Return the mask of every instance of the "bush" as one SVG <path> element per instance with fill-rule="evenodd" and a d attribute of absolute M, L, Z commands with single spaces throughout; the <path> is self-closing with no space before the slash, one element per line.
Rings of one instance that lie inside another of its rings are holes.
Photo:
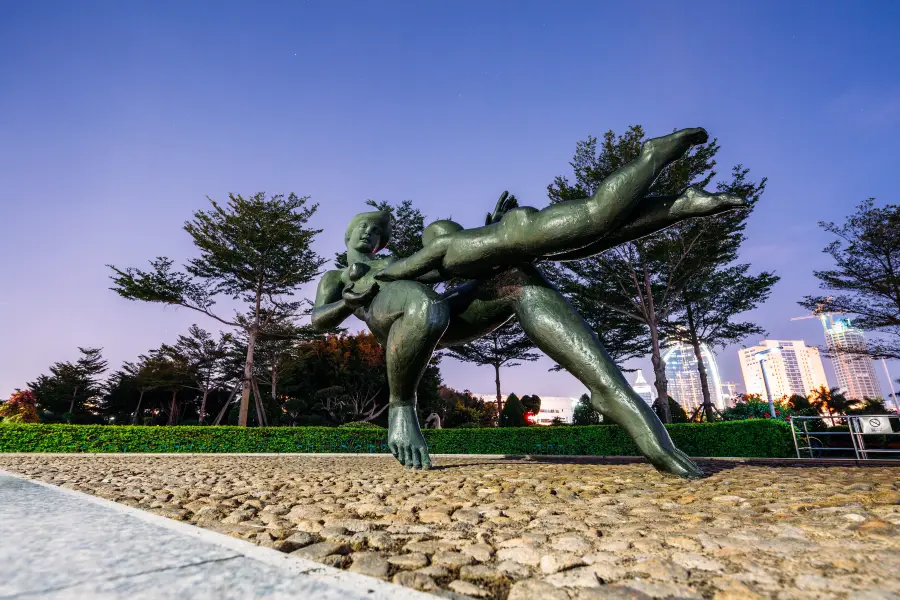
<path fill-rule="evenodd" d="M 339 428 L 362 429 L 367 429 L 384 430 L 384 428 L 374 423 L 370 422 L 349 422 L 339 426 Z"/>
<path fill-rule="evenodd" d="M 44 425 L 10 425 L 0 427 L 0 452 L 78 452 L 142 453 L 146 452 L 251 453 L 388 453 L 386 429 L 376 428 L 277 427 L 263 428 L 242 428 L 229 426 L 177 427 Z M 432 453 L 439 454 L 574 455 L 607 456 L 633 456 L 638 454 L 636 447 L 622 429 L 614 425 L 592 426 L 501 428 L 465 428 L 423 431 Z M 793 443 L 789 426 L 775 419 L 728 422 L 668 425 L 668 430 L 676 445 L 691 456 L 710 457 L 788 457 L 793 455 Z"/>

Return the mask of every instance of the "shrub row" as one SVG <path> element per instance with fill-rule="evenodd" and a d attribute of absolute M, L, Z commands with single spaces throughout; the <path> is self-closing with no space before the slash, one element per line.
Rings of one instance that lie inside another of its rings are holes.
<path fill-rule="evenodd" d="M 374 428 L 277 427 L 265 428 L 244 428 L 225 426 L 191 426 L 169 427 L 68 425 L 10 425 L 0 426 L 0 452 L 119 453 L 173 453 L 186 452 L 209 453 L 387 453 L 387 430 Z M 577 427 L 542 427 L 424 430 L 432 454 L 450 454 L 632 456 L 638 454 L 637 448 L 621 428 L 614 425 Z M 793 444 L 789 426 L 779 421 L 757 419 L 706 424 L 676 424 L 666 426 L 676 445 L 689 455 L 704 457 L 787 457 L 793 455 Z"/>

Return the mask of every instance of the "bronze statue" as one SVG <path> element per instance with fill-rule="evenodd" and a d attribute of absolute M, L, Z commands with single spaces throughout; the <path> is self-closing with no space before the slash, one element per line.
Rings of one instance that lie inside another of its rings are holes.
<path fill-rule="evenodd" d="M 745 206 L 741 198 L 690 188 L 677 197 L 645 197 L 651 185 L 665 167 L 708 138 L 705 130 L 695 127 L 644 142 L 640 156 L 605 179 L 590 198 L 559 203 L 540 210 L 518 206 L 505 191 L 485 226 L 467 230 L 452 221 L 436 221 L 424 230 L 422 250 L 405 259 L 378 258 L 377 254 L 388 242 L 391 225 L 389 213 L 372 212 L 355 215 L 345 233 L 349 268 L 326 272 L 319 284 L 312 318 L 314 326 L 323 330 L 335 327 L 352 313 L 365 322 L 385 348 L 390 393 L 388 446 L 396 458 L 407 467 L 427 469 L 432 465 L 416 414 L 416 387 L 435 349 L 464 343 L 488 334 L 514 316 L 537 347 L 580 380 L 590 391 L 594 409 L 626 429 L 641 451 L 658 470 L 684 477 L 701 477 L 702 471 L 684 454 L 676 448 L 653 410 L 632 390 L 592 330 L 533 263 L 540 259 L 562 261 L 587 257 L 670 226 L 684 219 L 713 214 Z M 437 294 L 431 285 L 455 278 L 470 278 L 469 282 Z"/>

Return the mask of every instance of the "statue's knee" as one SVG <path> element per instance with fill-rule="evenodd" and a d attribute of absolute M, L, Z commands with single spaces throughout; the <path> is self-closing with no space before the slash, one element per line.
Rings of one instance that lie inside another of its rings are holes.
<path fill-rule="evenodd" d="M 410 307 L 405 318 L 413 322 L 415 326 L 421 330 L 423 334 L 430 337 L 439 336 L 445 331 L 449 323 L 450 317 L 450 311 L 448 305 L 443 300 L 428 298 L 424 298 Z"/>

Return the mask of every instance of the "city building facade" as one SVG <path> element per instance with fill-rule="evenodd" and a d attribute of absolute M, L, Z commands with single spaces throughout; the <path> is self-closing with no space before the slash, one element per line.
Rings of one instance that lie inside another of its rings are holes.
<path fill-rule="evenodd" d="M 826 345 L 831 355 L 838 386 L 843 394 L 849 399 L 884 398 L 871 358 L 853 353 L 866 347 L 863 331 L 852 326 L 850 319 L 833 317 L 833 315 L 823 314 L 821 319 L 825 333 Z"/>
<path fill-rule="evenodd" d="M 666 376 L 669 382 L 669 392 L 673 399 L 680 404 L 689 415 L 703 404 L 703 396 L 697 361 L 693 347 L 687 344 L 676 342 L 665 349 L 662 357 L 665 364 Z M 707 374 L 708 384 L 713 403 L 718 410 L 724 410 L 725 406 L 721 394 L 721 380 L 715 356 L 705 344 L 701 346 L 701 354 Z"/>
<path fill-rule="evenodd" d="M 828 385 L 819 350 L 813 347 L 808 347 L 803 340 L 763 340 L 756 346 L 739 350 L 739 356 L 746 393 L 756 394 L 765 399 L 766 395 L 765 383 L 760 359 L 764 360 L 771 396 L 776 400 L 794 395 L 809 396 L 815 388 Z"/>

